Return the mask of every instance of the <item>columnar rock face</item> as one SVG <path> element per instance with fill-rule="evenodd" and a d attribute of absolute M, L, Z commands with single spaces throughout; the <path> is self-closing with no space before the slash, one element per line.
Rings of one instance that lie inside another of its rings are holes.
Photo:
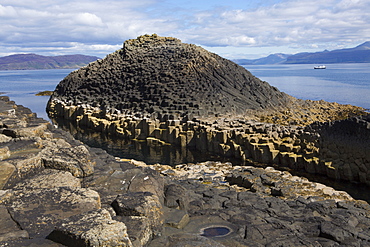
<path fill-rule="evenodd" d="M 74 105 L 83 104 L 99 108 L 104 111 L 117 110 L 124 113 L 171 114 L 177 116 L 183 116 L 189 114 L 200 116 L 213 116 L 217 114 L 244 114 L 247 108 L 256 110 L 286 107 L 290 101 L 291 97 L 253 76 L 250 72 L 234 63 L 195 45 L 186 44 L 175 38 L 144 35 L 132 40 L 125 41 L 123 48 L 69 75 L 58 85 L 48 104 L 49 112 L 55 116 L 61 115 L 56 108 L 55 104 L 62 102 Z"/>
<path fill-rule="evenodd" d="M 319 137 L 325 133 L 314 128 L 305 129 L 297 126 L 286 127 L 249 121 L 252 116 L 259 115 L 260 120 L 282 124 L 307 125 L 316 121 L 330 121 L 346 118 L 352 114 L 361 113 L 361 107 L 345 106 L 334 103 L 299 100 L 281 92 L 255 77 L 242 67 L 194 45 L 181 43 L 179 39 L 146 35 L 124 42 L 123 48 L 79 70 L 73 72 L 59 83 L 48 103 L 47 109 L 51 118 L 61 118 L 75 122 L 80 126 L 126 138 L 144 140 L 151 144 L 171 144 L 183 147 L 190 147 L 224 156 L 246 159 L 298 169 L 303 169 L 311 173 L 319 173 L 335 178 L 361 182 L 370 184 L 367 141 L 361 143 L 357 156 L 342 157 L 346 151 L 339 151 L 341 158 L 333 157 L 333 152 L 338 153 L 338 148 L 330 149 L 339 143 L 335 143 L 338 138 Z M 92 173 L 87 167 L 81 166 L 77 161 L 70 161 L 75 163 L 72 174 Z M 62 150 L 58 150 L 51 160 L 43 161 L 53 167 L 59 167 L 66 164 L 58 164 L 57 156 Z M 357 139 L 358 133 L 350 133 L 354 143 Z M 345 140 L 340 149 L 348 149 Z M 3 149 L 0 154 L 6 157 L 7 150 Z M 369 131 L 365 125 L 365 133 Z M 350 126 L 353 130 L 358 127 Z"/>
<path fill-rule="evenodd" d="M 307 128 L 310 131 L 315 131 L 321 137 L 316 141 L 316 146 L 320 151 L 318 157 L 322 163 L 326 163 L 328 167 L 330 167 L 327 174 L 332 178 L 353 181 L 370 184 L 370 115 L 367 116 L 355 117 L 344 120 L 326 123 L 317 123 Z"/>
<path fill-rule="evenodd" d="M 362 183 L 370 185 L 370 120 L 368 116 L 356 117 L 344 120 L 325 123 L 317 123 L 306 126 L 284 126 L 242 118 L 227 118 L 195 119 L 191 121 L 185 121 L 166 119 L 156 119 L 129 117 L 122 119 L 116 119 L 114 115 L 107 115 L 104 120 L 85 109 L 78 111 L 72 105 L 69 110 L 81 114 L 75 122 L 79 126 L 118 136 L 123 139 L 145 140 L 147 144 L 154 146 L 171 144 L 175 146 L 192 148 L 205 153 L 211 153 L 224 157 L 235 158 L 245 161 L 251 161 L 272 165 L 276 165 L 296 170 L 304 170 L 309 173 L 325 175 L 331 178 Z"/>

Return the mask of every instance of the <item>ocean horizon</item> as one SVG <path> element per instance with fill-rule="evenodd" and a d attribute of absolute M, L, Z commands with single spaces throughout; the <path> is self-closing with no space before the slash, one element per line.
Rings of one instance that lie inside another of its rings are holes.
<path fill-rule="evenodd" d="M 366 109 L 370 109 L 370 63 L 346 63 L 342 64 L 327 64 L 325 69 L 313 69 L 318 64 L 290 64 L 268 65 L 247 65 L 243 66 L 255 76 L 267 82 L 271 85 L 288 94 L 297 98 L 305 100 L 324 100 L 330 102 L 336 102 L 342 104 L 348 104 L 362 107 Z"/>

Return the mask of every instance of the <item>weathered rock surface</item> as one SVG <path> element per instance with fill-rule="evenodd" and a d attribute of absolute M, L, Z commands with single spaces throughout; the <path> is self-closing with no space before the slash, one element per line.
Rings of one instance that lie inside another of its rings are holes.
<path fill-rule="evenodd" d="M 51 169 L 46 169 L 31 178 L 26 179 L 19 182 L 12 188 L 13 190 L 36 189 L 49 189 L 59 187 L 70 187 L 81 188 L 81 181 L 77 178 L 73 176 L 70 172 Z"/>
<path fill-rule="evenodd" d="M 47 189 L 15 190 L 10 192 L 9 198 L 6 199 L 6 205 L 12 217 L 19 225 L 22 229 L 27 230 L 31 238 L 41 237 L 45 237 L 55 224 L 59 222 L 62 219 L 94 209 L 100 208 L 100 197 L 98 193 L 90 189 L 85 188 L 59 187 L 60 188 Z"/>
<path fill-rule="evenodd" d="M 61 245 L 45 238 L 59 224 L 70 217 L 93 210 L 101 209 L 101 197 L 98 192 L 86 187 L 82 188 L 85 179 L 93 174 L 95 162 L 92 161 L 91 154 L 87 147 L 72 138 L 70 134 L 53 128 L 47 121 L 38 118 L 26 108 L 15 104 L 6 97 L 1 97 L 0 104 L 0 119 L 1 125 L 0 132 L 8 138 L 2 138 L 1 148 L 7 152 L 0 164 L 0 227 L 0 246 L 61 246 Z M 104 241 L 114 241 L 114 234 L 99 234 L 94 241 L 100 241 L 99 236 L 104 237 Z M 125 231 L 124 223 L 117 223 L 122 226 L 121 232 Z M 89 225 L 88 220 L 85 226 Z"/>
<path fill-rule="evenodd" d="M 62 140 L 58 140 L 53 146 L 49 148 L 45 148 L 42 152 L 41 158 L 45 168 L 49 168 L 61 170 L 66 170 L 70 172 L 77 177 L 86 177 L 92 174 L 94 165 L 91 163 L 88 150 L 84 145 L 73 146 Z"/>
<path fill-rule="evenodd" d="M 93 247 L 120 246 L 133 246 L 127 234 L 127 229 L 124 223 L 112 220 L 111 216 L 108 211 L 104 209 L 94 211 L 90 211 L 80 215 L 76 215 L 66 219 L 50 233 L 47 237 L 49 239 L 67 246 L 89 246 Z"/>
<path fill-rule="evenodd" d="M 149 223 L 150 229 L 153 235 L 156 234 L 156 235 L 160 234 L 163 223 L 163 212 L 162 205 L 159 200 L 157 196 L 145 191 L 146 192 L 130 192 L 119 196 L 113 201 L 111 205 L 116 213 L 117 216 L 133 216 L 146 217 Z"/>
<path fill-rule="evenodd" d="M 189 247 L 193 246 L 210 247 L 223 247 L 225 246 L 211 239 L 201 236 L 194 234 L 184 233 L 186 234 L 176 234 L 166 237 L 165 240 L 160 239 L 153 242 L 150 246 L 155 247 Z"/>
<path fill-rule="evenodd" d="M 362 224 L 366 225 L 370 222 L 369 215 L 358 216 L 370 209 L 367 203 L 360 201 L 353 201 L 347 193 L 335 191 L 321 184 L 312 183 L 305 179 L 293 176 L 286 172 L 280 172 L 271 168 L 237 167 L 229 167 L 227 179 L 235 186 L 226 185 L 224 180 L 213 180 L 215 173 L 208 172 L 216 167 L 209 162 L 195 165 L 192 172 L 199 175 L 198 179 L 185 179 L 186 174 L 193 178 L 191 174 L 192 165 L 179 167 L 171 173 L 166 169 L 161 172 L 175 179 L 181 177 L 181 188 L 186 188 L 190 202 L 188 212 L 190 216 L 190 223 L 182 229 L 178 230 L 166 228 L 162 237 L 153 241 L 149 246 L 177 246 L 174 240 L 179 236 L 175 234 L 198 234 L 208 227 L 222 227 L 227 228 L 231 231 L 224 236 L 208 237 L 226 246 L 362 246 L 366 246 L 369 242 L 368 230 L 360 229 Z M 353 236 L 357 236 L 361 239 L 353 240 Z M 193 241 L 192 236 L 188 236 L 189 241 Z M 274 191 L 286 191 L 278 194 Z M 155 170 L 159 166 L 152 166 Z M 224 166 L 221 170 L 225 173 Z"/>
<path fill-rule="evenodd" d="M 360 246 L 370 246 L 370 207 L 368 203 L 351 198 L 347 193 L 335 191 L 321 184 L 312 183 L 305 179 L 269 168 L 264 169 L 244 166 L 234 167 L 226 163 L 214 162 L 180 165 L 174 168 L 159 165 L 147 166 L 141 162 L 130 162 L 114 158 L 102 150 L 89 148 L 74 139 L 68 134 L 51 126 L 45 121 L 38 119 L 26 109 L 2 98 L 0 110 L 1 133 L 9 137 L 0 146 L 8 150 L 0 164 L 0 168 L 6 172 L 0 174 L 2 183 L 0 190 L 0 246 L 177 246 Z M 57 154 L 60 166 L 45 166 L 46 154 Z M 216 135 L 220 143 L 230 137 L 226 131 Z M 47 128 L 37 128 L 37 124 L 47 126 Z M 30 123 L 34 129 L 28 133 Z"/>
<path fill-rule="evenodd" d="M 9 213 L 6 206 L 2 205 L 0 205 L 0 214 L 1 218 L 0 231 L 0 243 L 6 241 L 18 239 L 27 239 L 29 238 L 29 234 L 26 230 L 22 230 L 18 225 L 13 219 Z"/>

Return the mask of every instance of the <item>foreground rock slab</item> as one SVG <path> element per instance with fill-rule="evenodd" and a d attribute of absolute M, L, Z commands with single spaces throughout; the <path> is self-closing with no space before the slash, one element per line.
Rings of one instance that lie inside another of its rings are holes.
<path fill-rule="evenodd" d="M 11 194 L 7 204 L 8 209 L 12 217 L 19 225 L 23 229 L 27 230 L 31 238 L 39 237 L 43 237 L 52 229 L 54 225 L 62 219 L 94 209 L 100 208 L 100 197 L 98 193 L 92 190 L 84 188 L 62 187 L 49 189 L 36 189 L 15 191 Z"/>
<path fill-rule="evenodd" d="M 153 169 L 157 170 L 167 177 L 173 179 L 173 183 L 168 185 L 168 198 L 166 205 L 178 208 L 184 204 L 190 217 L 189 223 L 184 228 L 165 227 L 162 237 L 152 241 L 151 246 L 177 246 L 172 240 L 172 236 L 191 234 L 198 236 L 210 229 L 222 229 L 228 229 L 229 233 L 218 236 L 208 236 L 213 240 L 226 246 L 366 246 L 370 241 L 368 228 L 362 228 L 370 223 L 370 207 L 366 202 L 353 200 L 346 192 L 334 190 L 322 184 L 310 182 L 304 178 L 293 176 L 287 172 L 278 171 L 270 167 L 266 169 L 246 166 L 234 167 L 230 164 L 217 162 L 207 162 L 198 164 L 179 165 L 175 168 L 157 165 L 149 166 Z M 174 185 L 176 180 L 180 180 L 182 185 Z M 140 162 L 131 161 L 139 166 L 144 164 Z M 178 196 L 171 191 L 178 190 Z"/>
<path fill-rule="evenodd" d="M 157 165 L 149 166 L 142 162 L 125 160 L 113 157 L 100 149 L 88 147 L 72 138 L 70 134 L 54 128 L 48 123 L 37 118 L 30 111 L 3 98 L 0 102 L 1 133 L 6 136 L 0 144 L 4 151 L 0 165 L 2 169 L 0 195 L 0 246 L 190 246 L 370 246 L 370 207 L 368 203 L 354 199 L 345 192 L 336 191 L 329 187 L 271 168 L 259 168 L 247 166 L 233 166 L 229 163 L 213 162 L 180 165 L 176 167 Z M 46 154 L 56 155 L 54 160 Z"/>
<path fill-rule="evenodd" d="M 114 246 L 126 246 L 131 247 L 132 245 L 127 233 L 126 227 L 124 223 L 112 220 L 111 216 L 107 210 L 103 209 L 102 210 L 92 211 L 79 215 L 73 216 L 60 223 L 47 237 L 49 239 L 67 246 L 89 246 L 93 247 Z"/>

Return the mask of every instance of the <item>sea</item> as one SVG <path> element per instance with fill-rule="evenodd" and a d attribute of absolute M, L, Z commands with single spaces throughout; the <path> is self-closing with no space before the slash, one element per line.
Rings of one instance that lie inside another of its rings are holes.
<path fill-rule="evenodd" d="M 48 96 L 36 96 L 37 93 L 44 91 L 53 91 L 59 82 L 71 72 L 74 70 L 70 69 L 51 69 L 49 70 L 8 70 L 0 71 L 0 93 L 3 95 L 9 96 L 11 100 L 15 101 L 17 105 L 22 105 L 29 108 L 38 115 L 37 116 L 48 120 L 49 119 L 46 112 L 46 105 L 49 98 Z"/>
<path fill-rule="evenodd" d="M 310 64 L 278 65 L 245 65 L 244 67 L 248 70 L 255 76 L 284 92 L 300 99 L 322 100 L 344 104 L 350 104 L 370 109 L 370 63 L 349 63 L 347 64 L 332 64 L 326 65 L 326 69 L 313 69 L 318 65 Z"/>
<path fill-rule="evenodd" d="M 352 63 L 350 64 L 328 64 L 325 69 L 314 69 L 316 64 L 270 65 L 245 65 L 244 67 L 257 77 L 284 92 L 288 94 L 301 99 L 322 100 L 344 104 L 351 104 L 370 109 L 370 63 Z M 50 121 L 45 110 L 49 96 L 34 96 L 39 92 L 48 90 L 53 91 L 59 82 L 70 73 L 73 69 L 54 69 L 52 70 L 28 70 L 0 71 L 0 93 L 8 96 L 18 104 L 28 107 L 39 116 Z M 171 165 L 200 162 L 208 160 L 220 160 L 222 157 L 216 157 L 191 150 L 175 150 L 175 148 L 164 147 L 165 149 L 148 147 L 143 142 L 135 143 L 112 139 L 106 136 L 97 137 L 96 133 L 83 135 L 82 131 L 74 130 L 74 137 L 93 147 L 100 147 L 117 157 L 141 160 L 149 164 L 159 163 Z M 295 174 L 308 177 L 312 181 L 324 183 L 338 190 L 345 190 L 355 198 L 370 201 L 369 188 L 349 183 L 333 181 L 325 177 L 315 176 L 308 174 Z M 240 165 L 234 160 L 229 160 L 235 164 Z"/>

